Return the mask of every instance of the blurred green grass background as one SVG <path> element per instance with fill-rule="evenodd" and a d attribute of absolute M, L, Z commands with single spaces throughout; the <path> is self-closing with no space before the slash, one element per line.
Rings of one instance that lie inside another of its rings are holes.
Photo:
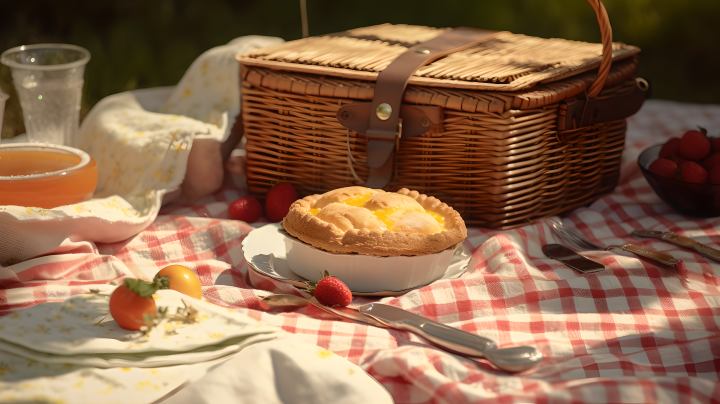
<path fill-rule="evenodd" d="M 269 35 L 291 40 L 301 38 L 300 0 L 184 0 L 118 1 L 76 0 L 54 1 L 30 0 L 18 1 L 0 0 L 0 51 L 19 45 L 48 42 L 77 44 L 90 50 L 92 58 L 86 70 L 81 118 L 103 97 L 127 90 L 176 84 L 196 57 L 206 50 L 244 35 Z M 613 40 L 637 45 L 642 49 L 640 75 L 652 81 L 654 87 L 653 98 L 699 103 L 720 103 L 720 0 L 604 0 L 613 28 Z M 585 0 L 392 0 L 339 1 L 335 0 L 307 0 L 310 36 L 388 22 L 444 27 L 466 26 L 508 31 L 543 37 L 556 37 L 600 43 L 600 35 L 593 9 Z M 7 66 L 0 66 L 0 88 L 11 96 L 7 103 L 1 138 L 9 138 L 24 132 L 21 112 Z"/>

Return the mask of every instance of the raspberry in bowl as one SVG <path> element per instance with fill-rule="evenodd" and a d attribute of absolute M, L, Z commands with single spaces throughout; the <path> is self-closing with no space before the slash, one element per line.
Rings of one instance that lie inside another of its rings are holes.
<path fill-rule="evenodd" d="M 663 201 L 675 210 L 685 215 L 695 217 L 713 217 L 720 216 L 720 148 L 715 147 L 715 139 L 708 139 L 705 133 L 697 131 L 688 131 L 681 139 L 673 138 L 663 145 L 652 146 L 641 153 L 638 159 L 638 164 L 641 171 L 652 188 Z"/>

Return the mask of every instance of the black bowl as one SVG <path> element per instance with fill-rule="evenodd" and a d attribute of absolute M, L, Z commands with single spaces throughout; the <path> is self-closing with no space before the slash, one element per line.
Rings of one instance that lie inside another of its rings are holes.
<path fill-rule="evenodd" d="M 720 216 L 720 185 L 690 183 L 654 174 L 648 170 L 650 164 L 658 158 L 662 145 L 656 145 L 642 152 L 638 159 L 638 164 L 647 181 L 659 197 L 672 208 L 680 213 L 688 216 L 706 218 Z"/>

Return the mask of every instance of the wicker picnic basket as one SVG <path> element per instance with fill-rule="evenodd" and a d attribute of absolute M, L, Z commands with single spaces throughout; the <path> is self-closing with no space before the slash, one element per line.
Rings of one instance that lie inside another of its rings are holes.
<path fill-rule="evenodd" d="M 394 191 L 406 187 L 441 199 L 459 211 L 468 225 L 502 229 L 513 228 L 587 204 L 616 187 L 626 128 L 625 118 L 638 111 L 647 95 L 647 81 L 636 77 L 638 48 L 612 41 L 608 15 L 599 0 L 588 0 L 596 12 L 602 35 L 602 45 L 559 39 L 545 39 L 510 33 L 461 28 L 449 29 L 385 24 L 289 42 L 241 54 L 242 121 L 247 142 L 247 181 L 250 192 L 262 197 L 277 182 L 292 182 L 303 196 L 352 185 L 362 185 Z"/>

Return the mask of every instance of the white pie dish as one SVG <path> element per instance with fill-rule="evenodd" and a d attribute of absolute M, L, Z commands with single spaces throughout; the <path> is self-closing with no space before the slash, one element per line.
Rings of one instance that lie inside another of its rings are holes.
<path fill-rule="evenodd" d="M 440 279 L 450 279 L 459 277 L 465 271 L 471 258 L 468 250 L 461 244 L 436 254 L 420 256 L 380 257 L 355 254 L 336 254 L 316 249 L 291 236 L 283 230 L 281 223 L 275 223 L 253 230 L 242 243 L 246 261 L 255 272 L 301 287 L 304 280 L 318 281 L 325 270 L 343 281 L 355 295 L 389 296 L 427 285 Z M 272 255 L 273 267 L 268 266 L 269 255 Z"/>

